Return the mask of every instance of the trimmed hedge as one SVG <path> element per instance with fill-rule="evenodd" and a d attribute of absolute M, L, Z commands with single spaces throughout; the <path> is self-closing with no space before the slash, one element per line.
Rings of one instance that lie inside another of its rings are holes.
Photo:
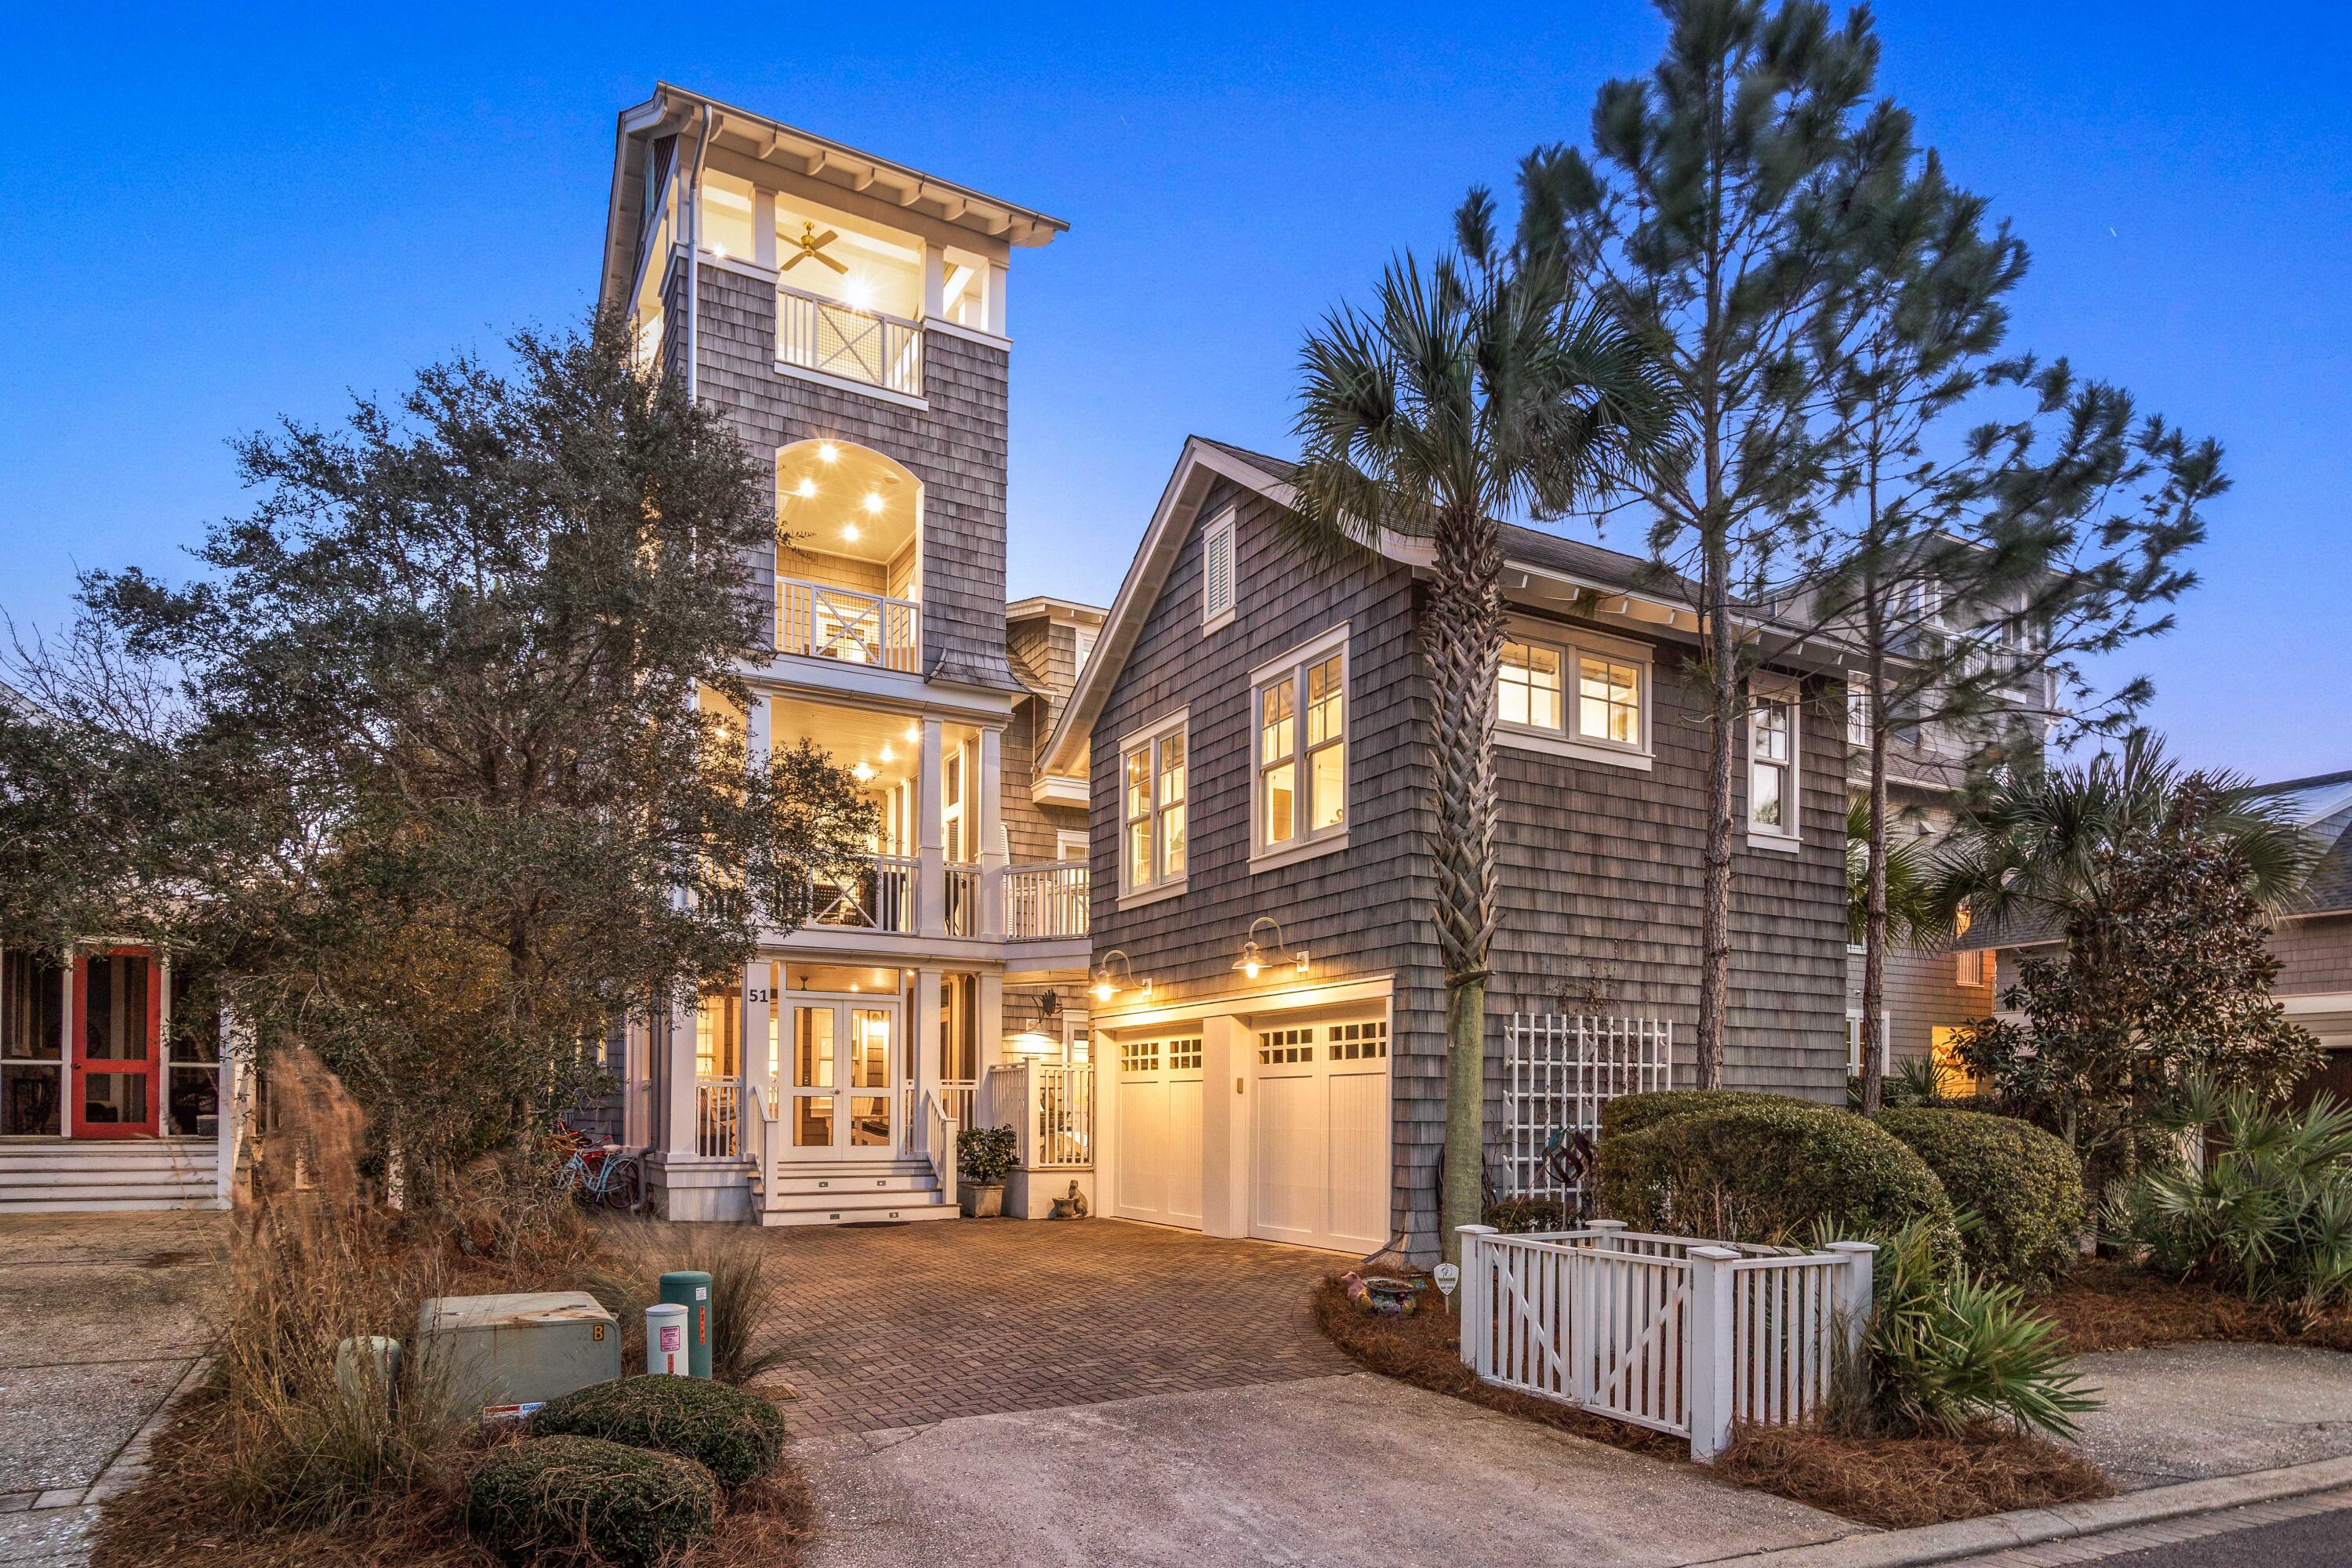
<path fill-rule="evenodd" d="M 1484 1223 L 1505 1234 L 1532 1234 L 1565 1231 L 1573 1228 L 1564 1202 L 1555 1199 L 1531 1198 L 1503 1199 L 1488 1205 L 1482 1217 Z"/>
<path fill-rule="evenodd" d="M 784 1417 L 765 1399 L 717 1382 L 673 1375 L 646 1375 L 591 1385 L 549 1402 L 532 1418 L 532 1432 L 594 1438 L 677 1455 L 697 1462 L 730 1489 L 772 1471 L 781 1456 L 786 1434 Z"/>
<path fill-rule="evenodd" d="M 1999 1280 L 2032 1289 L 2069 1268 L 2086 1224 L 2086 1201 L 2080 1162 L 2064 1142 L 2020 1120 L 1967 1109 L 1920 1106 L 1883 1110 L 1874 1119 L 1878 1125 L 1906 1144 L 1935 1172 L 1956 1205 L 1972 1212 L 1979 1222 L 1962 1234 L 1963 1258 L 1972 1270 Z"/>
<path fill-rule="evenodd" d="M 1720 1103 L 1656 1119 L 1637 1131 L 1604 1136 L 1600 1150 L 1600 1188 L 1609 1213 L 1638 1228 L 1718 1240 L 1778 1245 L 1807 1245 L 1822 1228 L 1842 1237 L 1888 1237 L 1912 1220 L 1926 1221 L 1942 1257 L 1960 1256 L 1953 1206 L 1932 1169 L 1892 1134 L 1859 1116 L 1793 1100 L 1761 1096 L 1762 1103 Z"/>
<path fill-rule="evenodd" d="M 712 1476 L 698 1464 L 675 1456 L 583 1436 L 536 1437 L 495 1452 L 470 1478 L 467 1514 L 467 1529 L 488 1548 L 509 1562 L 569 1561 L 627 1568 L 654 1568 L 681 1554 L 711 1532 L 721 1493 Z"/>
<path fill-rule="evenodd" d="M 1604 1102 L 1601 1115 L 1601 1140 L 1604 1145 L 1609 1138 L 1639 1132 L 1667 1118 L 1737 1105 L 1785 1106 L 1809 1106 L 1816 1103 L 1769 1092 L 1717 1089 L 1667 1089 L 1622 1096 Z"/>

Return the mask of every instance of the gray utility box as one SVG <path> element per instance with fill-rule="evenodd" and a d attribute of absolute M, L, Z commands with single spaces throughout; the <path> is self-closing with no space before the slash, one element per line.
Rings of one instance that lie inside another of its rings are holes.
<path fill-rule="evenodd" d="M 425 1367 L 446 1379 L 457 1409 L 544 1401 L 587 1385 L 619 1378 L 623 1358 L 618 1321 L 587 1293 L 575 1291 L 440 1298 L 426 1300 L 421 1308 L 417 1345 Z"/>

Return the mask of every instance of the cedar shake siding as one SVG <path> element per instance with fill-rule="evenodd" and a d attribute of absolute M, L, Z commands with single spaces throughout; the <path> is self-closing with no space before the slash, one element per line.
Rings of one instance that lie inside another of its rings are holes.
<path fill-rule="evenodd" d="M 1278 919 L 1285 950 L 1309 949 L 1317 984 L 1391 975 L 1392 1225 L 1423 1251 L 1434 1247 L 1434 1181 L 1444 1116 L 1444 990 L 1432 919 L 1436 891 L 1428 844 L 1435 827 L 1430 701 L 1413 642 L 1420 594 L 1408 566 L 1363 552 L 1336 563 L 1308 560 L 1278 533 L 1276 501 L 1222 478 L 1204 495 L 1091 729 L 1094 954 L 1122 949 L 1160 1007 L 1234 994 L 1233 962 L 1255 918 Z M 1513 1010 L 1581 1010 L 1597 995 L 1604 1012 L 1664 1017 L 1677 1025 L 1677 1078 L 1688 1080 L 1696 1015 L 1704 827 L 1705 702 L 1681 647 L 1651 639 L 1653 767 L 1647 772 L 1497 744 L 1501 915 L 1489 991 L 1487 1086 L 1490 1137 L 1499 1132 L 1504 1017 Z M 1843 686 L 1809 678 L 1800 704 L 1801 848 L 1795 853 L 1750 848 L 1738 834 L 1727 1083 L 1837 1101 L 1844 1095 Z M 1345 847 L 1264 872 L 1251 872 L 1252 672 L 1344 622 L 1348 625 L 1349 837 Z M 1188 870 L 1181 893 L 1120 910 L 1121 741 L 1181 710 L 1188 717 Z M 1236 616 L 1206 637 L 1202 629 L 1202 527 L 1234 504 Z"/>
<path fill-rule="evenodd" d="M 762 281 L 707 259 L 698 268 L 703 310 L 698 331 L 702 398 L 724 409 L 738 436 L 757 457 L 805 438 L 830 437 L 871 448 L 906 466 L 922 484 L 921 668 L 929 679 L 1003 690 L 1017 689 L 1005 659 L 1004 585 L 1008 355 L 1004 351 L 938 329 L 923 334 L 924 410 L 905 406 L 866 393 L 827 385 L 776 368 L 775 291 Z M 774 602 L 774 563 L 753 561 L 753 589 Z"/>

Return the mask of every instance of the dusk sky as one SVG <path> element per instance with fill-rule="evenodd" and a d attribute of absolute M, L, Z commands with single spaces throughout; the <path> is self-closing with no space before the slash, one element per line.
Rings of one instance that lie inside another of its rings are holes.
<path fill-rule="evenodd" d="M 242 505 L 225 439 L 276 419 L 338 420 L 352 390 L 397 393 L 416 365 L 461 349 L 492 350 L 513 325 L 576 321 L 593 302 L 617 113 L 664 79 L 1069 220 L 1066 237 L 1014 257 L 1011 589 L 1108 602 L 1188 431 L 1286 452 L 1299 337 L 1334 302 L 1361 296 L 1393 249 L 1442 245 L 1449 211 L 1472 182 L 1501 184 L 1533 142 L 1584 138 L 1595 89 L 1653 62 L 1664 26 L 1637 0 L 1541 6 L 772 8 L 239 5 L 229 20 L 199 7 L 13 6 L 0 28 L 20 126 L 0 155 L 0 309 L 13 364 L 0 383 L 0 606 L 45 626 L 66 614 L 75 569 L 136 563 L 176 575 L 207 522 Z M 2231 476 L 2176 634 L 2126 661 L 2157 680 L 2153 720 L 2187 758 L 2274 779 L 2352 766 L 2352 637 L 2346 535 L 2352 438 L 2352 8 L 1891 3 L 1880 10 L 1885 90 L 2033 249 L 2011 342 L 2132 388 L 2146 407 L 2226 445 Z M 1639 531 L 1620 524 L 1606 542 L 1638 551 Z"/>

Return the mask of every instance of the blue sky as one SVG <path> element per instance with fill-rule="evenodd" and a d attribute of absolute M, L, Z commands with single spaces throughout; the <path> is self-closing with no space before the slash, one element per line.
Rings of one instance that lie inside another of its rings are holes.
<path fill-rule="evenodd" d="M 885 15 L 716 6 L 679 26 L 642 6 L 239 6 L 231 11 L 24 5 L 0 22 L 20 129 L 0 151 L 0 320 L 14 360 L 0 383 L 0 606 L 44 624 L 64 614 L 75 568 L 137 562 L 176 571 L 179 549 L 241 503 L 224 440 L 277 417 L 338 418 L 350 390 L 394 392 L 416 365 L 460 348 L 491 349 L 512 324 L 572 321 L 591 302 L 616 113 L 665 78 L 1069 219 L 1069 235 L 1015 261 L 1011 589 L 1108 600 L 1187 431 L 1285 450 L 1298 337 L 1334 301 L 1361 294 L 1392 248 L 1442 243 L 1447 212 L 1472 181 L 1500 183 L 1531 143 L 1582 137 L 1595 88 L 1653 60 L 1664 29 L 1636 0 L 1532 6 L 896 7 Z M 1885 89 L 2034 249 L 2011 341 L 2133 388 L 2146 406 L 2226 443 L 2232 477 L 2175 635 L 2130 657 L 2158 682 L 2154 719 L 2186 757 L 2273 778 L 2352 766 L 2346 529 L 2352 445 L 2352 10 L 2272 7 L 1893 3 L 1880 8 Z"/>

